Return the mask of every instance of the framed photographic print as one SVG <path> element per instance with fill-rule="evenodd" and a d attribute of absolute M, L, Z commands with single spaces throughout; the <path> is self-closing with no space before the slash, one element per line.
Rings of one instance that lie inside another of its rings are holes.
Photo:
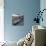
<path fill-rule="evenodd" d="M 12 25 L 16 26 L 19 25 L 24 25 L 24 15 L 20 16 L 21 15 L 12 15 Z"/>

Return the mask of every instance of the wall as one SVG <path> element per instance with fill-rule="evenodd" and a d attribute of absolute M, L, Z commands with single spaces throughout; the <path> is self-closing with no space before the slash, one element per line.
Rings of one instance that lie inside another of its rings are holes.
<path fill-rule="evenodd" d="M 44 9 L 46 9 L 46 0 L 40 0 L 40 7 L 41 11 Z M 46 26 L 46 19 L 45 21 L 46 17 L 46 11 L 44 11 L 42 16 L 43 18 L 43 23 L 41 20 L 40 25 Z"/>
<path fill-rule="evenodd" d="M 4 41 L 4 0 L 0 0 L 0 42 Z"/>
<path fill-rule="evenodd" d="M 42 0 L 40 1 L 40 8 L 41 10 L 46 9 L 46 0 Z M 45 26 L 46 27 L 46 11 L 43 13 L 42 17 L 43 17 L 44 20 L 43 20 L 43 22 L 42 21 L 40 21 L 40 25 Z M 45 41 L 46 41 L 46 40 Z M 45 43 L 46 43 L 46 42 Z"/>
<path fill-rule="evenodd" d="M 4 15 L 5 19 L 4 18 L 5 22 L 4 20 L 5 24 L 4 22 L 5 26 L 4 24 L 5 28 L 5 33 L 4 31 L 5 36 L 5 40 L 10 41 L 17 41 L 21 38 L 25 36 L 30 30 L 31 32 L 32 24 L 32 19 L 33 21 L 34 17 L 36 17 L 36 16 L 35 12 L 39 11 L 40 7 L 40 0 L 5 0 L 4 3 L 5 1 L 5 5 L 4 9 L 5 7 L 4 11 Z M 11 19 L 13 13 L 15 12 L 17 15 L 19 13 L 24 15 L 24 26 L 13 26 L 12 23 L 12 19 L 11 21 L 12 17 Z"/>

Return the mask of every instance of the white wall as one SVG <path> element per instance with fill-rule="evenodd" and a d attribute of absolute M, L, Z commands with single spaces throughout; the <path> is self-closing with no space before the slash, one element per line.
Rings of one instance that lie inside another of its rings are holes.
<path fill-rule="evenodd" d="M 4 4 L 4 0 L 0 0 L 0 42 L 4 41 L 4 7 L 3 9 Z"/>

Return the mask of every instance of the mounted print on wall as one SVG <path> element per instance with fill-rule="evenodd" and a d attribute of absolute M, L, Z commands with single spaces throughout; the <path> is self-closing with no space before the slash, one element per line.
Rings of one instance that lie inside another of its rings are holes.
<path fill-rule="evenodd" d="M 12 25 L 15 26 L 21 26 L 22 25 L 23 27 L 24 23 L 24 15 L 14 15 L 16 14 L 12 15 Z"/>

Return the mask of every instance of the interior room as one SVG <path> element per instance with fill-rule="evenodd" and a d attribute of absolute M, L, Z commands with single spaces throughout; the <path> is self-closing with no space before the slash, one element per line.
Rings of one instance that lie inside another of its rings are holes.
<path fill-rule="evenodd" d="M 46 3 L 46 0 L 0 0 L 0 46 L 46 46 L 46 15 L 45 17 L 46 13 L 46 5 L 45 7 Z"/>

